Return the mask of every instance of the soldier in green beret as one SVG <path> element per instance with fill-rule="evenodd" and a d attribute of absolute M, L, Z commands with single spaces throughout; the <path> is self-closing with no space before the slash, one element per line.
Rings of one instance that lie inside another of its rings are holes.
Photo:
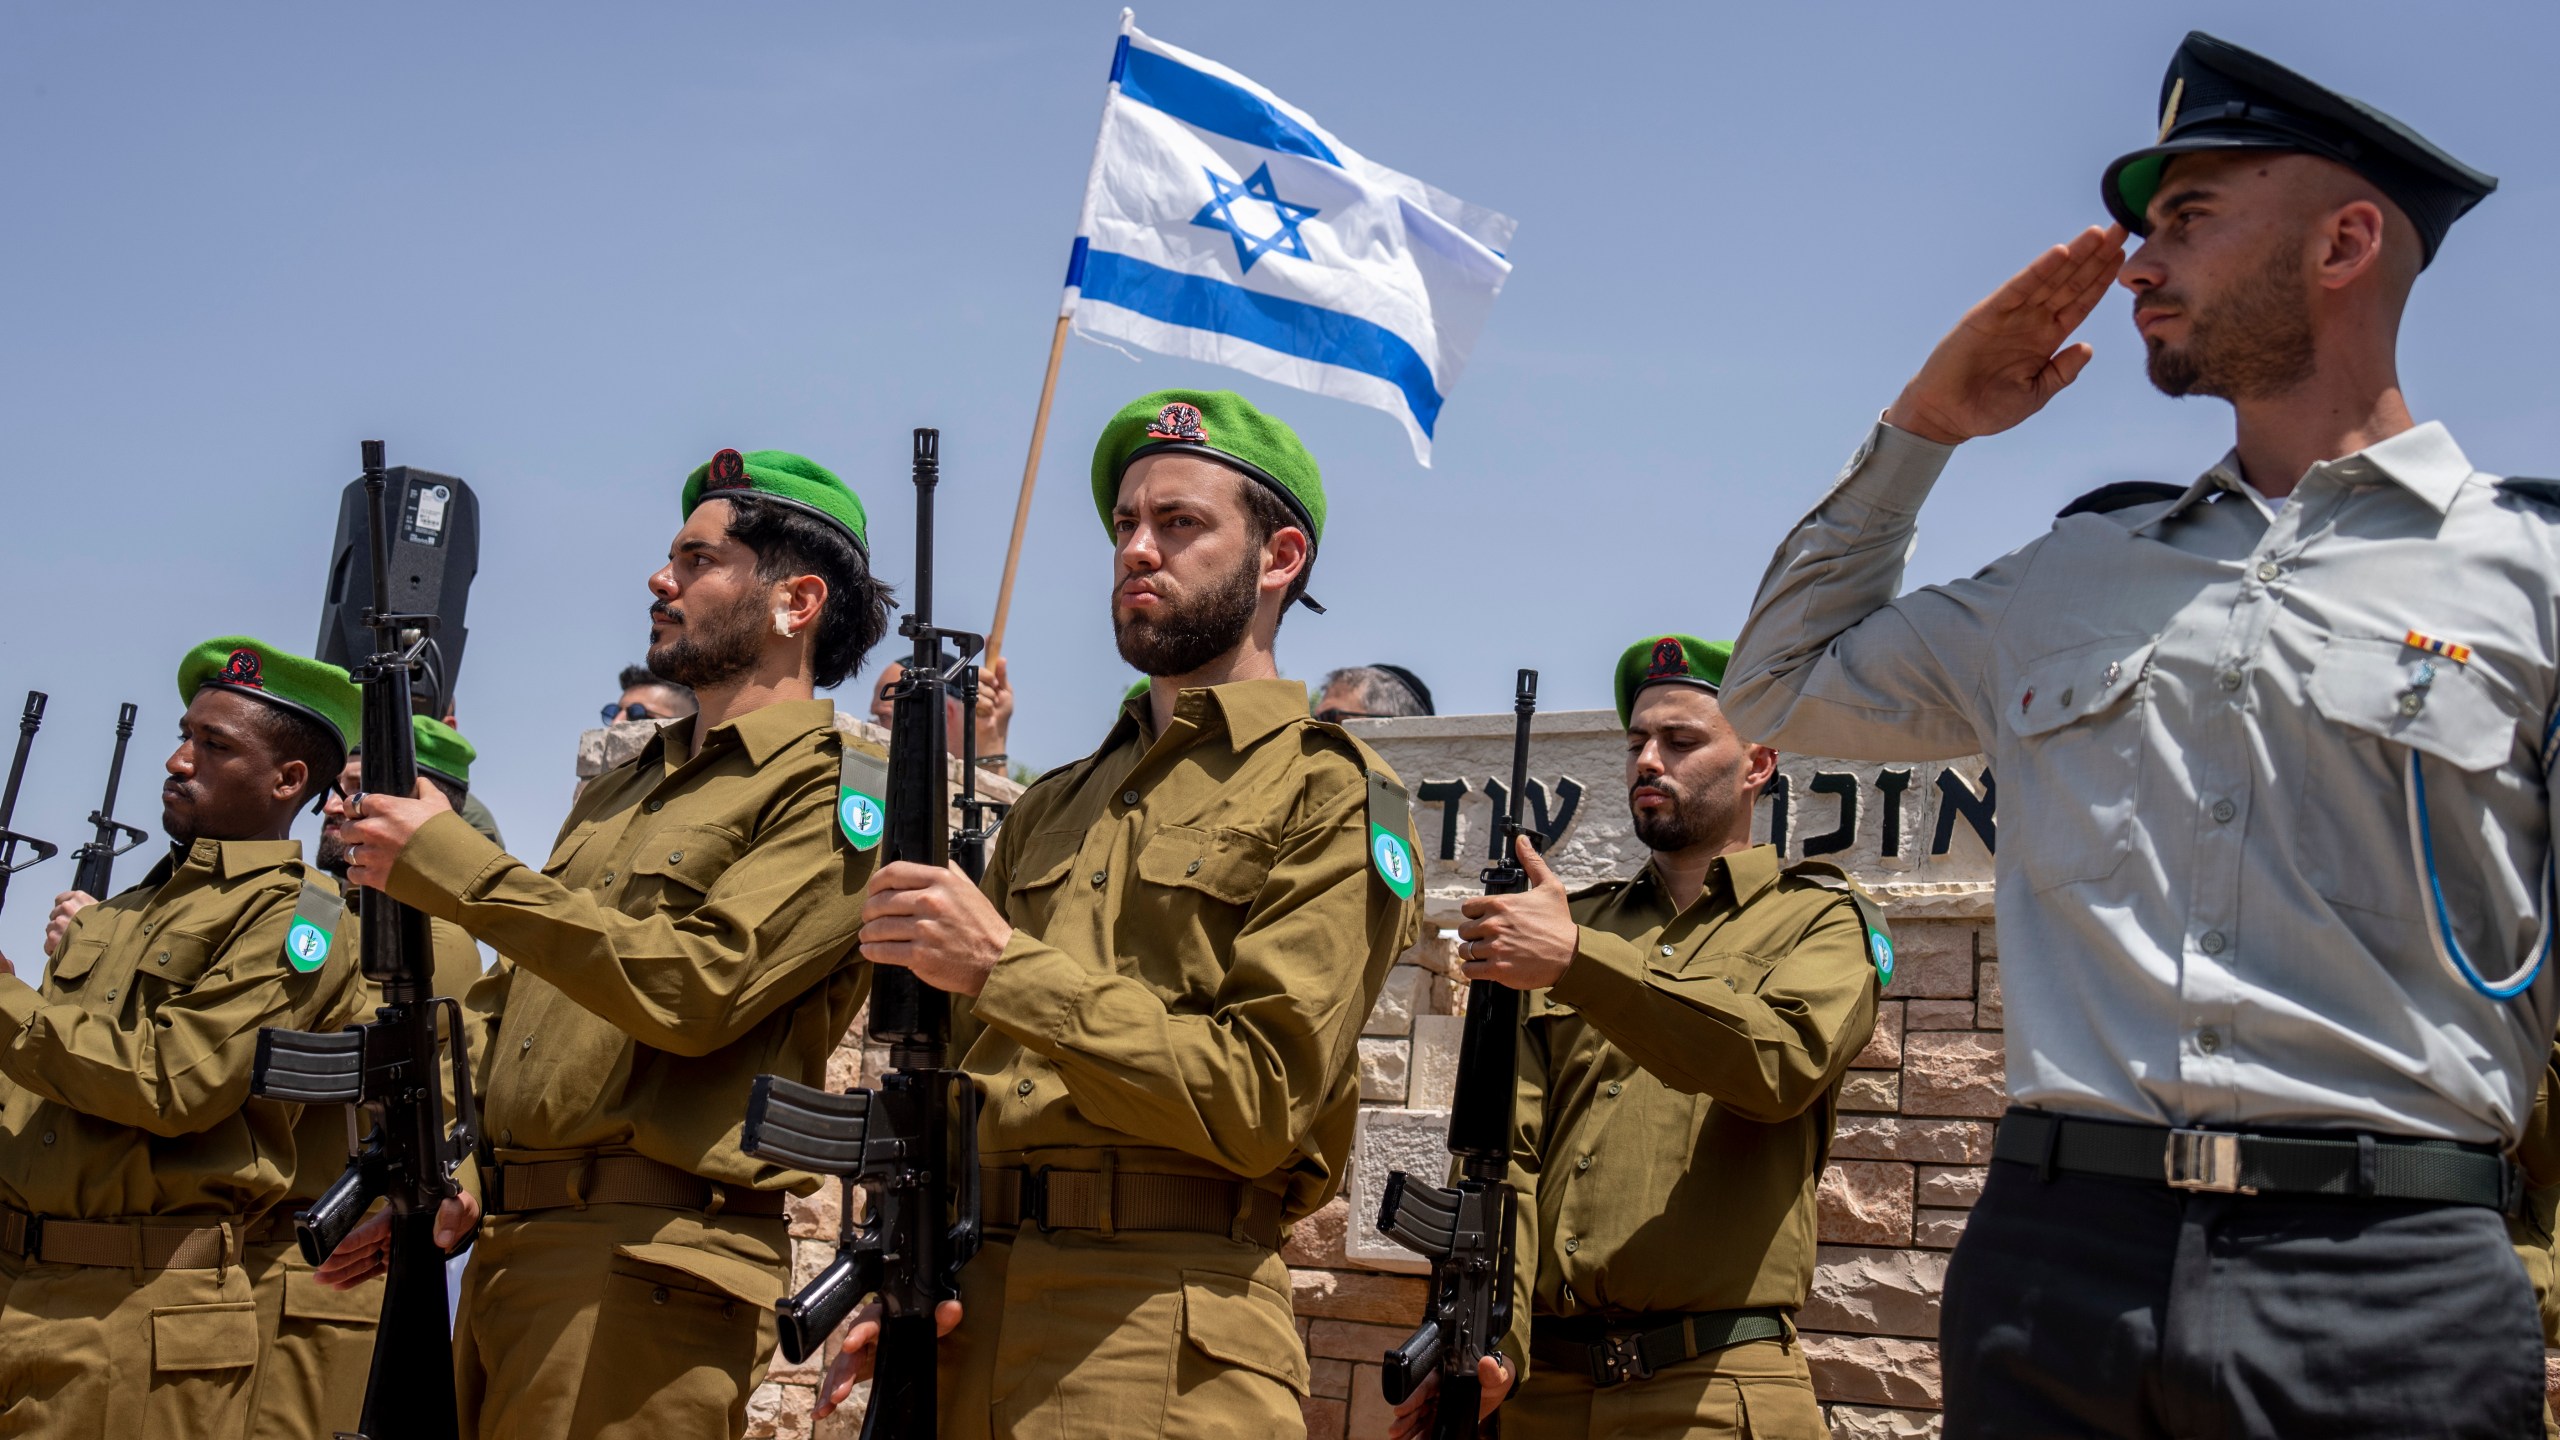
<path fill-rule="evenodd" d="M 236 635 L 206 642 L 186 655 L 176 677 L 185 709 L 161 798 L 171 850 L 139 883 L 113 897 L 61 896 L 47 929 L 51 966 L 35 986 L 0 963 L 0 1199 L 0 1426 L 13 1435 L 67 1437 L 245 1434 L 264 1353 L 244 1248 L 285 1200 L 297 1166 L 296 1107 L 246 1096 L 260 1028 L 315 1029 L 357 984 L 354 966 L 332 950 L 340 904 L 335 886 L 305 864 L 290 831 L 298 814 L 337 771 L 359 713 L 356 688 L 338 668 Z"/>
<path fill-rule="evenodd" d="M 1569 894 L 1530 844 L 1520 848 L 1530 890 L 1466 901 L 1459 952 L 1465 974 L 1526 991 L 1514 1166 L 1519 1208 L 1512 1329 L 1484 1377 L 1486 1406 L 1500 1402 L 1508 1437 L 1750 1437 L 1827 1438 L 1792 1317 L 1809 1295 L 1816 1250 L 1816 1190 L 1847 1065 L 1869 1040 L 1892 951 L 1880 917 L 1840 870 L 1818 861 L 1785 867 L 1775 846 L 1751 844 L 1754 801 L 1776 772 L 1777 753 L 1739 737 L 1717 702 L 1731 645 L 1674 633 L 1636 641 L 1615 667 L 1616 711 L 1627 732 L 1626 784 L 1636 833 L 1652 856 L 1637 876 Z M 1424 1392 L 1401 1407 L 1396 1435 L 1426 1434 L 1434 1400 Z"/>
<path fill-rule="evenodd" d="M 771 1307 L 791 1287 L 785 1194 L 814 1192 L 818 1178 L 745 1155 L 737 1143 L 754 1076 L 768 1071 L 817 1086 L 868 985 L 853 944 L 879 833 L 838 827 L 841 780 L 880 751 L 839 737 L 832 703 L 814 693 L 851 675 L 886 629 L 889 592 L 870 573 L 866 517 L 854 492 L 825 467 L 792 452 L 723 450 L 689 476 L 668 561 L 652 577 L 650 670 L 693 689 L 699 709 L 660 728 L 636 756 L 583 787 L 545 864 L 524 863 L 473 831 L 428 784 L 413 798 L 356 796 L 344 827 L 351 878 L 468 931 L 501 957 L 465 1001 L 485 1079 L 483 1114 L 491 1162 L 438 1221 L 448 1246 L 486 1211 L 462 1291 L 453 1347 L 466 1435 L 738 1435 L 777 1343 Z M 319 1272 L 329 1283 L 356 1284 L 378 1271 L 386 1227 L 361 1226 Z"/>
<path fill-rule="evenodd" d="M 1151 680 L 1125 703 L 1093 755 L 1041 777 L 1010 812 L 980 890 L 950 871 L 891 864 L 872 882 L 862 952 L 967 1001 L 955 1040 L 986 1098 L 979 1131 L 987 1244 L 963 1275 L 959 1327 L 944 1344 L 944 1436 L 1280 1435 L 1299 1429 L 1311 1378 L 1278 1248 L 1283 1227 L 1311 1213 L 1341 1187 L 1357 1108 L 1356 1038 L 1393 960 L 1419 933 L 1408 800 L 1382 759 L 1338 727 L 1311 719 L 1304 685 L 1280 679 L 1273 648 L 1283 612 L 1302 599 L 1323 532 L 1325 498 L 1316 464 L 1286 425 L 1229 392 L 1165 391 L 1135 401 L 1106 424 L 1092 461 L 1096 507 L 1114 542 L 1111 613 L 1121 655 Z M 877 1324 L 865 1316 L 852 1325 L 820 1398 L 831 1409 L 866 1370 Z"/>

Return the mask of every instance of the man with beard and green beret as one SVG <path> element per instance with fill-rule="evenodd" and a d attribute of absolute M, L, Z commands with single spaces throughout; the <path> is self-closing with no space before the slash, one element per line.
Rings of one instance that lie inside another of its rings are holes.
<path fill-rule="evenodd" d="M 112 897 L 60 896 L 47 930 L 51 964 L 36 987 L 0 962 L 0 1262 L 0 1428 L 13 1435 L 165 1437 L 244 1434 L 264 1363 L 247 1246 L 287 1196 L 297 1170 L 298 1107 L 248 1096 L 261 1028 L 315 1029 L 361 982 L 334 938 L 341 907 L 335 886 L 303 862 L 290 830 L 298 814 L 337 772 L 358 719 L 358 693 L 343 670 L 245 637 L 223 637 L 189 651 L 177 674 L 184 712 L 161 795 L 170 851 L 138 884 Z"/>
<path fill-rule="evenodd" d="M 889 592 L 871 575 L 865 514 L 853 491 L 824 467 L 791 452 L 722 450 L 688 478 L 669 560 L 652 577 L 650 670 L 694 690 L 698 712 L 665 725 L 634 758 L 587 783 L 540 868 L 508 855 L 473 830 L 425 783 L 416 799 L 357 795 L 344 828 L 351 879 L 464 929 L 500 956 L 467 998 L 489 1156 L 473 1193 L 448 1202 L 437 1231 L 448 1247 L 486 1210 L 462 1288 L 453 1348 L 465 1435 L 573 1437 L 737 1436 L 777 1343 L 771 1307 L 791 1286 L 784 1194 L 813 1192 L 818 1178 L 745 1155 L 737 1142 L 755 1076 L 769 1072 L 817 1086 L 868 985 L 853 944 L 879 833 L 839 829 L 839 786 L 885 756 L 840 735 L 817 688 L 842 683 L 885 631 Z M 387 1225 L 361 1226 L 320 1271 L 330 1283 L 357 1283 L 379 1270 Z"/>
<path fill-rule="evenodd" d="M 1898 762 L 1985 753 L 1999 781 L 1998 897 L 2010 1094 L 1981 1195 L 1949 1264 L 1939 1325 L 1948 1436 L 2518 1436 L 2542 1424 L 2543 1332 L 2503 1220 L 2525 1186 L 2514 1166 L 2560 1017 L 2551 940 L 2552 716 L 2560 704 L 2560 484 L 2480 472 L 2443 423 L 2415 419 L 2398 375 L 2397 340 L 2413 288 L 2458 219 L 2496 186 L 2392 117 L 2233 44 L 2192 33 L 2162 77 L 2156 140 L 2104 167 L 2100 198 L 2118 222 L 2051 249 L 1965 315 L 1903 388 L 1831 489 L 1778 548 L 1737 648 L 1725 704 L 1743 734 L 1794 750 Z M 2042 533 L 1967 579 L 1903 591 L 1918 514 L 1958 445 L 2023 423 L 2081 374 L 2093 351 L 2069 337 L 2115 284 L 2125 286 L 2153 385 L 2231 404 L 2235 444 L 2189 483 L 2119 482 L 2076 500 Z"/>
<path fill-rule="evenodd" d="M 1356 1039 L 1393 961 L 1419 934 L 1408 798 L 1382 760 L 1339 728 L 1310 718 L 1304 685 L 1280 679 L 1273 649 L 1284 611 L 1302 599 L 1324 529 L 1325 499 L 1316 464 L 1289 427 L 1230 392 L 1162 391 L 1132 403 L 1106 424 L 1092 460 L 1095 503 L 1115 545 L 1109 611 L 1122 657 L 1149 677 L 1090 755 L 1039 778 L 1007 817 L 981 890 L 953 871 L 890 864 L 872 881 L 862 952 L 967 1001 L 955 1042 L 986 1097 L 979 1131 L 987 1244 L 962 1274 L 959 1325 L 942 1344 L 943 1436 L 1281 1435 L 1301 1427 L 1310 1366 L 1295 1325 L 1280 1235 L 1341 1188 L 1357 1110 Z M 831 1409 L 868 1368 L 876 1321 L 854 1324 L 819 1397 Z"/>
<path fill-rule="evenodd" d="M 1892 951 L 1881 917 L 1838 869 L 1819 861 L 1784 867 L 1775 846 L 1751 844 L 1754 802 L 1777 771 L 1777 753 L 1738 736 L 1717 701 L 1731 645 L 1674 633 L 1643 638 L 1623 652 L 1614 677 L 1635 833 L 1652 855 L 1638 875 L 1569 895 L 1532 845 L 1520 846 L 1529 890 L 1466 901 L 1458 951 L 1465 975 L 1526 991 L 1512 1182 L 1519 1194 L 1511 1333 L 1482 1367 L 1486 1410 L 1501 1402 L 1505 1434 L 1522 1440 L 1705 1437 L 1828 1437 L 1792 1318 L 1810 1292 L 1816 1249 L 1816 1190 L 1834 1128 L 1841 1078 L 1870 1035 Z M 1399 1408 L 1396 1435 L 1428 1434 L 1436 1383 Z"/>
<path fill-rule="evenodd" d="M 306 1106 L 295 1129 L 295 1168 L 286 1197 L 249 1234 L 244 1256 L 257 1295 L 262 1353 L 248 1440 L 326 1440 L 334 1434 L 357 1431 L 383 1296 L 380 1276 L 344 1290 L 319 1283 L 294 1234 L 294 1218 L 340 1176 L 349 1158 L 350 1126 L 341 1106 Z M 418 714 L 412 722 L 417 771 L 461 814 L 476 750 L 446 723 Z M 481 953 L 469 934 L 452 921 L 430 919 L 433 995 L 459 999 L 483 976 Z M 345 834 L 348 802 L 361 791 L 361 748 L 352 750 L 323 799 L 318 866 L 343 884 L 347 868 Z M 350 921 L 337 940 L 339 956 L 357 973 L 338 1009 L 319 1029 L 334 1030 L 369 1021 L 382 1003 L 380 988 L 360 974 L 362 928 Z"/>

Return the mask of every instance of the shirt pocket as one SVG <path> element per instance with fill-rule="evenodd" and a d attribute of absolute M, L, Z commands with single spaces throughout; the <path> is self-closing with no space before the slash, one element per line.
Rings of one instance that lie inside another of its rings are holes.
<path fill-rule="evenodd" d="M 1047 831 L 1030 836 L 1012 859 L 1005 906 L 1009 920 L 1027 933 L 1039 934 L 1046 930 L 1065 879 L 1079 854 L 1085 831 Z"/>
<path fill-rule="evenodd" d="M 160 930 L 145 943 L 137 959 L 134 972 L 136 988 L 147 988 L 154 994 L 179 994 L 193 987 L 213 965 L 218 944 L 213 938 L 174 928 Z M 282 941 L 278 938 L 279 956 Z"/>
<path fill-rule="evenodd" d="M 2141 737 L 2149 670 L 2157 639 L 2142 635 L 2089 642 L 2041 657 L 2018 669 L 2001 706 L 2012 744 L 2034 789 L 2048 803 L 2003 807 L 2000 820 L 2008 851 L 2031 890 L 2111 877 L 2131 850 L 2143 767 Z"/>
<path fill-rule="evenodd" d="M 627 913 L 643 914 L 670 908 L 688 910 L 698 905 L 746 848 L 743 837 L 725 827 L 704 825 L 667 826 L 644 841 L 629 863 L 622 908 Z"/>
<path fill-rule="evenodd" d="M 1138 860 L 1138 878 L 1151 884 L 1195 891 L 1229 906 L 1247 906 L 1258 896 L 1276 857 L 1276 846 L 1241 830 L 1165 825 L 1142 847 Z"/>
<path fill-rule="evenodd" d="M 1188 1013 L 1204 1013 L 1213 1005 L 1231 967 L 1234 943 L 1268 878 L 1278 852 L 1274 843 L 1236 829 L 1167 825 L 1156 830 L 1140 848 L 1136 862 L 1137 883 L 1126 890 L 1121 914 L 1115 918 L 1115 934 L 1156 941 L 1133 948 L 1140 974 L 1171 1002 Z"/>
<path fill-rule="evenodd" d="M 66 994 L 77 994 L 81 992 L 108 944 L 108 938 L 103 932 L 104 927 L 94 926 L 87 927 L 93 934 L 75 935 L 53 962 L 49 973 L 51 989 Z"/>
<path fill-rule="evenodd" d="M 2332 639 L 2316 662 L 2309 688 L 2314 705 L 2325 719 L 2385 742 L 2396 760 L 2405 765 L 2405 749 L 2415 749 L 2470 773 L 2489 770 L 2509 758 L 2518 743 L 2517 709 L 2494 681 L 2472 667 L 2412 651 L 2399 639 Z M 2422 665 L 2432 672 L 2427 685 L 2415 684 Z"/>

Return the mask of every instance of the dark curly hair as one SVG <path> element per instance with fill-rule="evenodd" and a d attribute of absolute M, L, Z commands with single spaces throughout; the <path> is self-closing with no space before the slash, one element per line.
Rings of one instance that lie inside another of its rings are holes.
<path fill-rule="evenodd" d="M 814 575 L 824 581 L 827 593 L 814 634 L 812 669 L 817 686 L 833 687 L 853 673 L 885 634 L 894 592 L 871 574 L 864 554 L 839 529 L 796 507 L 774 503 L 754 493 L 721 495 L 731 508 L 727 536 L 755 552 L 757 578 L 771 583 L 800 575 Z"/>

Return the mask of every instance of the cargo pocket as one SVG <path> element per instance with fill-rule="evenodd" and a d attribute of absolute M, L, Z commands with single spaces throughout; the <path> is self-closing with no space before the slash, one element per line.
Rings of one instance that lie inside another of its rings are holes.
<path fill-rule="evenodd" d="M 2006 807 L 1999 817 L 2007 854 L 2017 857 L 2020 872 L 2033 891 L 2112 876 L 2131 849 L 2142 768 L 2140 738 L 2148 672 L 2156 641 L 2148 637 L 2120 637 L 2085 644 L 2044 656 L 2020 668 L 1998 703 L 2030 776 L 2054 804 Z"/>
<path fill-rule="evenodd" d="M 1187 1344 L 1211 1360 L 1248 1369 L 1284 1383 L 1300 1397 L 1310 1394 L 1310 1367 L 1294 1326 L 1288 1299 L 1244 1277 L 1213 1271 L 1182 1270 L 1183 1332 Z"/>
<path fill-rule="evenodd" d="M 342 1292 L 319 1283 L 299 1257 L 288 1262 L 282 1308 L 283 1316 L 316 1324 L 371 1327 L 378 1325 L 383 1285 L 367 1284 Z"/>
<path fill-rule="evenodd" d="M 259 1350 L 259 1336 L 254 1301 L 156 1308 L 152 1312 L 154 1371 L 185 1372 L 249 1367 L 255 1364 Z"/>

